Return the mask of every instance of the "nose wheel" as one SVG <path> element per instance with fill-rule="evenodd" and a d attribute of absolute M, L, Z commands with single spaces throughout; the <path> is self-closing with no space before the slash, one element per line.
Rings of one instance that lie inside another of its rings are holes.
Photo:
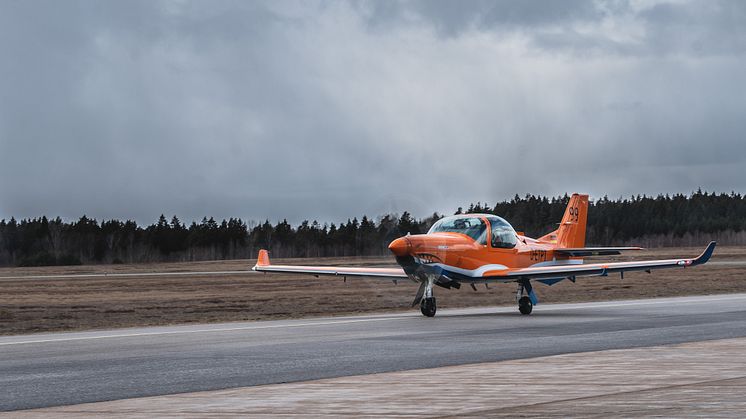
<path fill-rule="evenodd" d="M 422 315 L 427 317 L 431 317 L 435 316 L 436 310 L 436 300 L 433 294 L 433 288 L 436 278 L 432 274 L 422 279 L 421 283 L 412 305 L 414 308 L 419 302 Z"/>
<path fill-rule="evenodd" d="M 422 314 L 427 317 L 433 317 L 436 313 L 436 301 L 435 297 L 428 297 L 421 300 L 420 306 Z"/>

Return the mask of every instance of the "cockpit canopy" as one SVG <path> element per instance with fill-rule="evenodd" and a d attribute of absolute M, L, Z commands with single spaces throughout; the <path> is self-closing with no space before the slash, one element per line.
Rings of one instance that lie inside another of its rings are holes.
<path fill-rule="evenodd" d="M 491 215 L 486 216 L 486 217 L 490 224 L 491 228 L 491 244 L 493 248 L 505 248 L 507 249 L 515 247 L 518 241 L 516 232 L 510 224 L 502 218 Z"/>
<path fill-rule="evenodd" d="M 450 232 L 463 234 L 470 237 L 479 243 L 486 244 L 487 236 L 487 229 L 485 221 L 482 217 L 470 215 L 458 215 L 456 216 L 446 217 L 436 222 L 429 230 L 428 234 L 439 232 Z"/>
<path fill-rule="evenodd" d="M 480 244 L 486 245 L 488 240 L 488 226 L 485 220 L 489 223 L 489 231 L 490 243 L 493 248 L 514 248 L 517 242 L 517 237 L 515 232 L 511 225 L 501 218 L 493 215 L 470 214 L 446 217 L 436 222 L 429 230 L 428 234 L 439 232 L 450 232 L 463 234 L 473 239 Z"/>

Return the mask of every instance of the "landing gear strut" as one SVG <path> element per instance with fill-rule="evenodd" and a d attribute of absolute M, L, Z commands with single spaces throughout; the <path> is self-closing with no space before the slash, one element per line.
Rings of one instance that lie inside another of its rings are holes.
<path fill-rule="evenodd" d="M 528 296 L 523 295 L 525 290 L 530 296 L 533 292 L 530 282 L 527 281 L 519 283 L 518 291 L 516 296 L 520 313 L 524 315 L 528 315 L 532 312 L 533 306 L 532 299 Z"/>

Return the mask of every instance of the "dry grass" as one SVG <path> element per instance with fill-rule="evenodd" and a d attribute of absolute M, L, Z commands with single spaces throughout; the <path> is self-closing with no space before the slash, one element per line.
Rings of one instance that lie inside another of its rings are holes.
<path fill-rule="evenodd" d="M 37 279 L 1 279 L 10 276 L 114 272 L 136 273 L 247 270 L 255 261 L 240 260 L 215 262 L 0 269 L 0 334 L 15 334 L 54 331 L 188 323 L 250 320 L 345 314 L 381 311 L 408 310 L 417 286 L 409 281 L 394 285 L 386 280 L 363 279 L 317 278 L 305 276 L 244 273 L 237 274 L 107 278 Z M 542 302 L 570 302 L 703 294 L 746 292 L 746 263 L 722 263 L 746 261 L 746 247 L 723 247 L 717 249 L 712 263 L 698 268 L 654 271 L 652 275 L 644 273 L 627 273 L 621 282 L 618 275 L 603 278 L 579 279 L 577 285 L 566 281 L 551 287 L 537 285 L 537 292 Z M 440 308 L 514 304 L 515 287 L 511 285 L 492 285 L 489 290 L 479 286 L 477 293 L 466 285 L 459 290 L 435 289 Z M 363 266 L 391 266 L 392 258 L 328 258 L 316 262 L 323 264 L 339 264 Z M 668 248 L 644 251 L 630 256 L 648 259 L 696 255 L 701 249 Z M 286 260 L 282 263 L 309 263 L 301 260 Z"/>

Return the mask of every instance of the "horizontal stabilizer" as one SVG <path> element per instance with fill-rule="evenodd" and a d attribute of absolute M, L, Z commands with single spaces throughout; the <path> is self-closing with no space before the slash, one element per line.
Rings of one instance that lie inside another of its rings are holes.
<path fill-rule="evenodd" d="M 597 256 L 606 255 L 618 255 L 625 251 L 643 250 L 641 247 L 584 247 L 582 248 L 559 248 L 554 250 L 555 253 L 562 255 L 573 257 Z"/>

